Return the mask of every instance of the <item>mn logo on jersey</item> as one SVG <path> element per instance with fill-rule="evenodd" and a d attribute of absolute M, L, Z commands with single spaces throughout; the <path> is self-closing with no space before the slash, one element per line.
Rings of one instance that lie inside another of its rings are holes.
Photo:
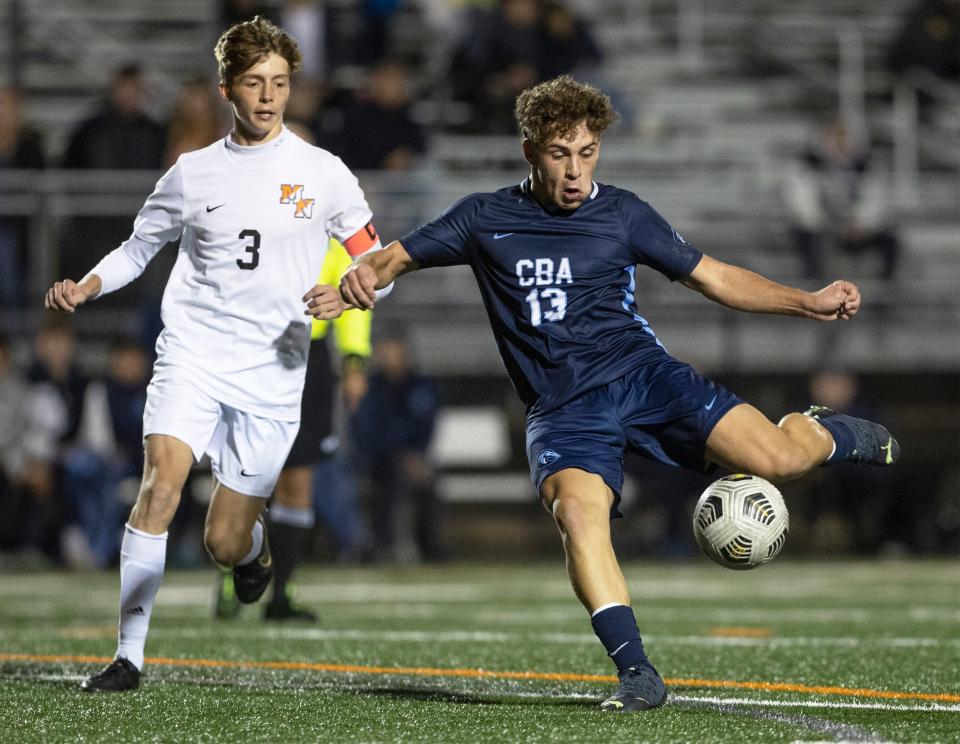
<path fill-rule="evenodd" d="M 312 218 L 312 212 L 315 199 L 303 197 L 303 185 L 287 184 L 281 184 L 280 189 L 281 189 L 280 204 L 291 204 L 295 205 L 294 218 Z"/>

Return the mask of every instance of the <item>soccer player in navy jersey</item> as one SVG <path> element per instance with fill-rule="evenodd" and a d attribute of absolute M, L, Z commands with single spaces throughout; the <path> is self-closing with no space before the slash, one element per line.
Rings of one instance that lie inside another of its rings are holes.
<path fill-rule="evenodd" d="M 624 713 L 656 707 L 666 700 L 666 687 L 644 652 L 625 581 L 611 545 L 610 518 L 616 516 L 623 479 L 622 460 L 626 449 L 662 462 L 703 471 L 718 466 L 780 482 L 799 478 L 817 466 L 843 461 L 888 465 L 898 459 L 899 445 L 883 426 L 817 406 L 787 415 L 776 425 L 751 405 L 668 354 L 636 306 L 635 277 L 636 265 L 649 267 L 725 306 L 742 311 L 794 315 L 821 321 L 850 320 L 861 306 L 857 285 L 840 279 L 813 293 L 781 285 L 752 272 L 715 260 L 688 244 L 654 209 L 631 192 L 592 181 L 604 131 L 616 117 L 606 94 L 563 75 L 527 90 L 518 97 L 515 110 L 531 175 L 519 185 L 464 198 L 436 219 L 356 263 L 340 282 L 343 299 L 355 307 L 373 307 L 374 291 L 406 272 L 433 266 L 470 264 L 475 274 L 500 352 L 514 386 L 528 408 L 526 434 L 531 474 L 542 500 L 560 528 L 573 590 L 591 615 L 593 628 L 618 668 L 620 687 L 600 708 Z"/>

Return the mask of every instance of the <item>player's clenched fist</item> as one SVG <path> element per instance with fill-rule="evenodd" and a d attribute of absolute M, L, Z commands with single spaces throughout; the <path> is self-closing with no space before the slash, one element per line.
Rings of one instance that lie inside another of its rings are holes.
<path fill-rule="evenodd" d="M 89 294 L 76 283 L 68 278 L 62 281 L 54 283 L 45 296 L 45 307 L 53 311 L 72 313 L 89 298 Z"/>
<path fill-rule="evenodd" d="M 850 319 L 856 314 L 860 306 L 860 292 L 856 284 L 843 280 L 837 280 L 817 292 L 813 293 L 814 305 L 812 309 L 814 317 L 821 320 Z"/>
<path fill-rule="evenodd" d="M 357 308 L 366 309 L 372 309 L 375 303 L 377 275 L 374 267 L 362 262 L 353 265 L 344 275 L 340 284 L 340 293 L 344 301 Z"/>
<path fill-rule="evenodd" d="M 304 295 L 302 299 L 307 304 L 307 309 L 304 314 L 313 316 L 324 321 L 338 318 L 347 307 L 341 298 L 339 290 L 334 286 L 317 284 Z"/>

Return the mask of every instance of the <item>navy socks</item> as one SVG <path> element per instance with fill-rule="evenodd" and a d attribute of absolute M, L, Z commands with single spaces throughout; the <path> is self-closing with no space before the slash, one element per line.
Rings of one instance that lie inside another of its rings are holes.
<path fill-rule="evenodd" d="M 632 607 L 620 604 L 601 609 L 592 616 L 591 621 L 594 631 L 615 663 L 619 673 L 630 667 L 647 661 Z"/>
<path fill-rule="evenodd" d="M 855 440 L 853 432 L 842 422 L 839 417 L 822 418 L 818 418 L 817 422 L 829 432 L 833 438 L 835 445 L 834 453 L 823 463 L 826 465 L 844 461 L 848 458 L 855 448 Z"/>

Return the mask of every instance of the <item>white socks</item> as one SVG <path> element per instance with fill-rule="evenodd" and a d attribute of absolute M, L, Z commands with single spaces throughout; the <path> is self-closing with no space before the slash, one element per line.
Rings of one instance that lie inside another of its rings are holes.
<path fill-rule="evenodd" d="M 245 557 L 239 561 L 236 565 L 246 565 L 255 559 L 259 554 L 263 544 L 264 535 L 263 524 L 259 519 L 253 526 L 252 535 L 252 547 Z"/>
<path fill-rule="evenodd" d="M 117 657 L 125 657 L 139 669 L 144 665 L 144 648 L 155 597 L 163 577 L 168 533 L 153 535 L 136 529 L 127 524 L 121 547 L 120 571 L 121 575 L 119 629 Z"/>

